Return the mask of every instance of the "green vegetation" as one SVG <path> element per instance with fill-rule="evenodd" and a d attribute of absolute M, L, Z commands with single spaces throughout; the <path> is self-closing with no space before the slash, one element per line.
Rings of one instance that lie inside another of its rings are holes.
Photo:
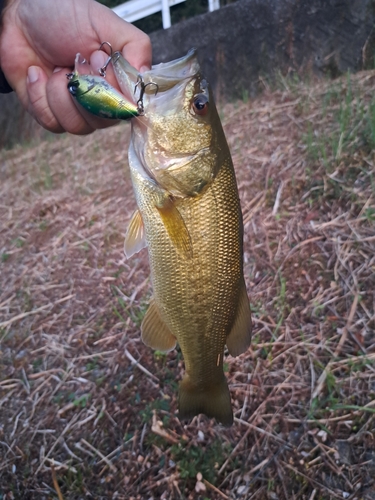
<path fill-rule="evenodd" d="M 148 307 L 149 301 L 149 297 L 148 295 L 142 298 L 140 302 L 134 302 L 126 300 L 127 298 L 120 289 L 112 286 L 112 291 L 114 295 L 117 299 L 118 307 L 114 305 L 113 310 L 117 317 L 124 323 L 126 323 L 126 318 L 129 317 L 135 325 L 139 328 L 141 324 Z"/>
<path fill-rule="evenodd" d="M 223 443 L 220 439 L 216 439 L 211 443 L 209 447 L 204 447 L 200 445 L 189 445 L 185 442 L 180 443 L 171 447 L 171 455 L 179 470 L 180 477 L 183 479 L 195 479 L 198 473 L 202 474 L 203 478 L 214 484 L 216 483 L 216 472 L 221 466 L 231 452 L 231 446 L 227 443 Z"/>
<path fill-rule="evenodd" d="M 10 254 L 6 252 L 2 252 L 1 255 L 1 262 L 5 263 L 11 256 Z"/>
<path fill-rule="evenodd" d="M 323 165 L 327 173 L 331 173 L 343 162 L 350 161 L 350 157 L 360 150 L 367 153 L 371 152 L 375 147 L 375 96 L 369 96 L 370 101 L 365 103 L 360 95 L 353 94 L 350 74 L 348 73 L 346 81 L 342 80 L 332 83 L 332 88 L 328 90 L 323 99 L 322 117 L 331 122 L 331 129 L 329 134 L 324 131 L 318 131 L 312 121 L 308 125 L 308 132 L 305 138 L 308 154 L 311 161 Z M 353 179 L 353 171 L 349 169 L 348 174 Z"/>

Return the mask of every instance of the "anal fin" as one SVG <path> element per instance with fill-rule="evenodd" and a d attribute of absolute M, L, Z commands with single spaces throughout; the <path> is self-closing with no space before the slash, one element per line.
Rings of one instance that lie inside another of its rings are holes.
<path fill-rule="evenodd" d="M 250 307 L 244 279 L 242 277 L 242 283 L 240 288 L 239 299 L 236 317 L 230 333 L 227 337 L 226 342 L 229 352 L 233 356 L 238 356 L 247 350 L 250 344 L 251 340 L 252 323 Z"/>
<path fill-rule="evenodd" d="M 156 350 L 167 352 L 173 349 L 176 344 L 176 337 L 171 332 L 160 316 L 159 311 L 153 299 L 152 299 L 141 325 L 141 333 L 144 344 Z"/>

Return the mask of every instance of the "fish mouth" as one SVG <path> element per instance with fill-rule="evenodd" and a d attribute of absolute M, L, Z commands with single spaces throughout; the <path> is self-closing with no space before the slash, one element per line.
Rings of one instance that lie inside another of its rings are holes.
<path fill-rule="evenodd" d="M 178 59 L 165 63 L 160 63 L 153 66 L 150 70 L 140 73 L 125 60 L 120 51 L 114 53 L 112 59 L 112 63 L 117 81 L 123 94 L 126 96 L 132 95 L 133 103 L 137 102 L 145 96 L 159 95 L 181 83 L 196 76 L 200 70 L 197 55 L 196 49 L 191 49 L 186 55 Z"/>
<path fill-rule="evenodd" d="M 141 75 L 145 83 L 152 83 L 158 86 L 158 92 L 162 92 L 170 89 L 184 80 L 193 78 L 199 71 L 199 64 L 197 60 L 197 53 L 196 49 L 191 49 L 186 55 L 178 59 L 165 63 L 160 63 L 152 67 L 151 70 L 145 72 Z M 153 93 L 154 91 L 150 85 L 146 93 Z"/>

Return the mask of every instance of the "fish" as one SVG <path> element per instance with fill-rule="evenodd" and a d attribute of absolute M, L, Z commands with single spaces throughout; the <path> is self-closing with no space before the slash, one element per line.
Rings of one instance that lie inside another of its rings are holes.
<path fill-rule="evenodd" d="M 234 422 L 229 389 L 223 368 L 225 347 L 232 356 L 238 356 L 250 347 L 252 325 L 250 308 L 243 271 L 243 222 L 235 173 L 229 149 L 209 84 L 201 72 L 196 52 L 192 50 L 186 56 L 170 62 L 157 65 L 139 75 L 119 52 L 114 53 L 111 61 L 121 92 L 128 96 L 135 88 L 143 113 L 131 120 L 132 130 L 128 155 L 132 182 L 138 208 L 132 216 L 125 238 L 124 250 L 128 258 L 146 246 L 148 250 L 153 294 L 141 326 L 141 336 L 144 343 L 155 350 L 167 352 L 179 344 L 185 364 L 185 373 L 179 385 L 178 408 L 181 421 L 202 413 L 228 427 Z"/>
<path fill-rule="evenodd" d="M 139 115 L 139 110 L 136 104 L 131 100 L 126 99 L 126 97 L 109 83 L 106 79 L 93 73 L 88 63 L 78 53 L 76 57 L 74 73 L 67 75 L 69 80 L 67 87 L 70 93 L 79 104 L 85 109 L 96 116 L 101 118 L 127 120 Z"/>

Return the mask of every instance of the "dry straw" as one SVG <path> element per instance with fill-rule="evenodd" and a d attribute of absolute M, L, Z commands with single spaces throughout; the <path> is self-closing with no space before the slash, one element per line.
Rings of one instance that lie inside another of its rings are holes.
<path fill-rule="evenodd" d="M 180 352 L 154 353 L 140 342 L 139 326 L 151 294 L 146 251 L 127 262 L 123 255 L 123 236 L 135 205 L 127 169 L 128 125 L 97 132 L 89 137 L 65 137 L 0 153 L 0 498 L 191 499 L 200 498 L 263 499 L 374 498 L 375 458 L 374 420 L 375 370 L 375 155 L 375 73 L 371 72 L 310 85 L 283 79 L 279 90 L 266 89 L 260 98 L 220 108 L 236 168 L 245 223 L 245 275 L 253 311 L 254 330 L 252 348 L 238 359 L 225 358 L 236 419 L 232 429 L 224 429 L 201 415 L 185 426 L 176 419 L 177 383 L 183 368 Z"/>

